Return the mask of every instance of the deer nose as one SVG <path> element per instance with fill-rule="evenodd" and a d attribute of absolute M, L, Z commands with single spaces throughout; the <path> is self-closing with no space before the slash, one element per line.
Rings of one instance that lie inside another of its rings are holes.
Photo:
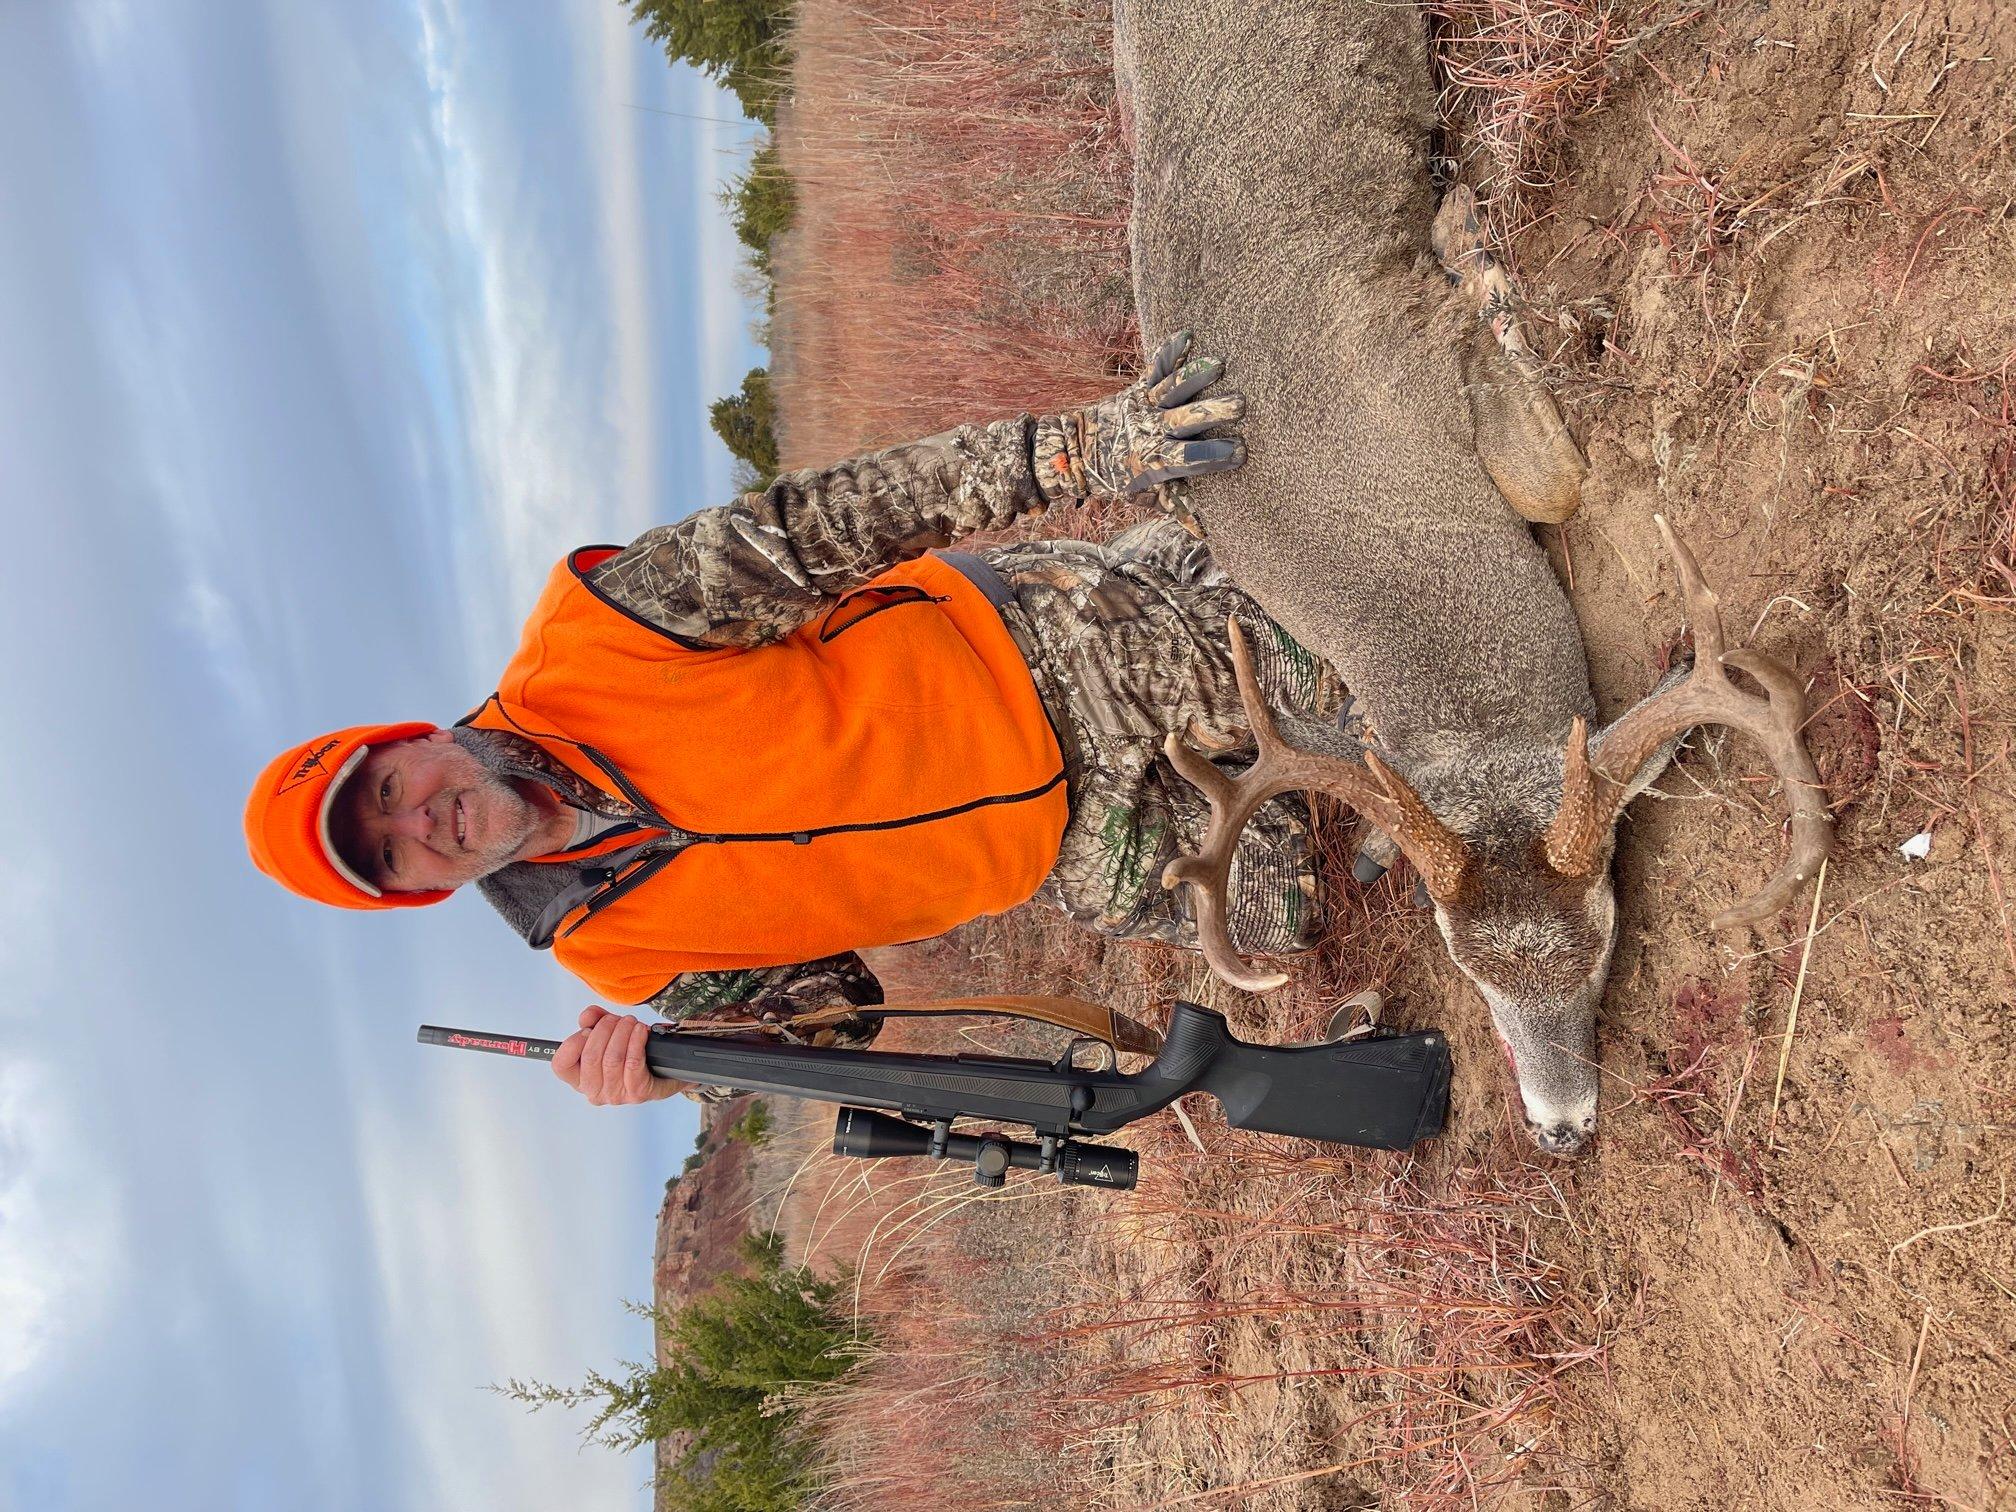
<path fill-rule="evenodd" d="M 1543 1125 L 1529 1122 L 1529 1128 L 1538 1147 L 1544 1152 L 1563 1157 L 1569 1157 L 1581 1153 L 1593 1132 L 1593 1119 L 1589 1120 L 1567 1121 Z"/>

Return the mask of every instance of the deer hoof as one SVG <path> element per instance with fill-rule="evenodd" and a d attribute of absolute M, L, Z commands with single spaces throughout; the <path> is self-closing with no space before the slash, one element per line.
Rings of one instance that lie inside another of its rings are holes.
<path fill-rule="evenodd" d="M 1572 516 L 1580 506 L 1587 463 L 1563 423 L 1551 397 L 1537 385 L 1513 375 L 1493 385 L 1474 387 L 1471 397 L 1479 457 L 1496 487 L 1518 515 L 1533 523 L 1558 524 Z M 1487 354 L 1485 360 L 1499 366 L 1496 354 Z"/>

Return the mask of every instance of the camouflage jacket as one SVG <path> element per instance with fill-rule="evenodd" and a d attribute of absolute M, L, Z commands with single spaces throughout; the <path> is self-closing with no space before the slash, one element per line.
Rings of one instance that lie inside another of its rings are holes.
<path fill-rule="evenodd" d="M 592 571 L 594 587 L 639 617 L 695 647 L 756 647 L 784 638 L 844 594 L 903 561 L 1075 495 L 1066 471 L 1046 464 L 1058 451 L 1058 420 L 1018 419 L 965 427 L 818 470 L 785 473 L 765 490 L 651 530 Z M 835 1003 L 874 1004 L 883 1000 L 879 983 L 858 956 L 848 953 L 801 965 L 679 976 L 645 1005 L 672 1021 L 739 1003 L 789 1015 Z M 538 943 L 541 919 L 562 906 L 571 868 L 516 862 L 478 881 L 479 889 L 524 938 Z M 545 782 L 576 804 L 610 819 L 636 818 L 625 805 L 583 782 L 527 741 L 464 729 L 457 736 L 487 746 L 485 761 L 512 775 Z M 675 834 L 653 844 L 679 846 L 691 838 Z"/>

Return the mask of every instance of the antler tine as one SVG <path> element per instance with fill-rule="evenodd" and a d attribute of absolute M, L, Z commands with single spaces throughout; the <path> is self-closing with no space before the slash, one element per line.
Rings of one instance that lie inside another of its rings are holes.
<path fill-rule="evenodd" d="M 1228 617 L 1228 633 L 1237 685 L 1258 753 L 1253 765 L 1235 781 L 1173 732 L 1165 740 L 1165 750 L 1176 771 L 1205 794 L 1211 813 L 1202 847 L 1197 854 L 1180 857 L 1165 866 L 1162 881 L 1166 889 L 1190 883 L 1197 917 L 1200 946 L 1210 967 L 1229 984 L 1257 994 L 1285 984 L 1284 973 L 1256 971 L 1247 965 L 1231 942 L 1226 906 L 1230 866 L 1240 833 L 1258 806 L 1295 783 L 1273 767 L 1279 754 L 1287 748 L 1280 738 L 1277 721 L 1259 691 L 1246 638 L 1235 617 Z"/>
<path fill-rule="evenodd" d="M 1673 561 L 1686 606 L 1688 622 L 1693 628 L 1697 663 L 1719 663 L 1724 653 L 1724 634 L 1719 611 L 1719 597 L 1708 585 L 1690 548 L 1676 535 L 1663 515 L 1655 513 L 1654 520 L 1664 547 Z"/>
<path fill-rule="evenodd" d="M 1663 541 L 1674 561 L 1695 635 L 1695 669 L 1678 685 L 1632 709 L 1607 732 L 1590 763 L 1600 797 L 1592 796 L 1592 816 L 1613 824 L 1633 779 L 1646 761 L 1671 736 L 1700 724 L 1717 723 L 1745 732 L 1760 744 L 1784 783 L 1792 811 L 1790 856 L 1757 893 L 1717 915 L 1710 923 L 1717 928 L 1758 922 L 1779 910 L 1818 869 L 1831 847 L 1832 831 L 1823 785 L 1800 734 L 1805 717 L 1805 698 L 1799 678 L 1775 660 L 1748 647 L 1726 650 L 1717 597 L 1707 586 L 1693 555 L 1660 514 L 1654 517 Z M 1739 689 L 1727 676 L 1729 666 L 1747 673 L 1766 690 L 1763 699 Z M 1579 724 L 1569 752 L 1568 779 L 1572 787 L 1581 728 Z"/>
<path fill-rule="evenodd" d="M 1164 887 L 1193 886 L 1201 949 L 1211 967 L 1227 982 L 1250 992 L 1266 991 L 1287 981 L 1284 974 L 1258 972 L 1247 966 L 1232 943 L 1226 915 L 1229 872 L 1239 836 L 1255 809 L 1272 797 L 1289 790 L 1315 790 L 1337 795 L 1397 839 L 1432 884 L 1449 866 L 1448 850 L 1460 854 L 1460 843 L 1442 829 L 1443 846 L 1424 849 L 1419 837 L 1409 835 L 1409 825 L 1438 824 L 1400 779 L 1370 757 L 1366 767 L 1329 754 L 1297 748 L 1282 738 L 1276 717 L 1260 691 L 1247 639 L 1236 618 L 1228 619 L 1228 635 L 1237 684 L 1258 753 L 1251 767 L 1234 780 L 1172 732 L 1164 746 L 1174 768 L 1204 793 L 1212 811 L 1201 851 L 1172 861 L 1163 872 Z"/>

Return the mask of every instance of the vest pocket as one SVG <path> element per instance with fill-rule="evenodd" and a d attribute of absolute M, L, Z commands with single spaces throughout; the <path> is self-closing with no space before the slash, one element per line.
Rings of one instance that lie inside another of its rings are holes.
<path fill-rule="evenodd" d="M 817 634 L 821 644 L 828 644 L 864 621 L 889 609 L 921 604 L 940 604 L 948 601 L 945 597 L 932 595 L 917 585 L 895 584 L 860 588 L 842 598 L 828 613 Z"/>

